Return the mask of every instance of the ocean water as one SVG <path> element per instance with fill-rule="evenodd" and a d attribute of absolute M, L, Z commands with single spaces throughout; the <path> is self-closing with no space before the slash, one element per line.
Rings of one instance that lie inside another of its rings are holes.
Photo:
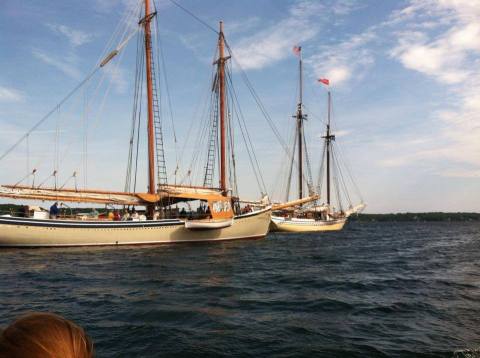
<path fill-rule="evenodd" d="M 480 223 L 350 223 L 343 232 L 323 234 L 270 234 L 265 240 L 202 244 L 166 245 L 162 246 L 40 249 L 0 249 L 0 326 L 4 326 L 23 313 L 30 311 L 52 311 L 71 319 L 85 328 L 94 341 L 98 357 L 216 356 L 255 357 L 273 356 L 278 357 L 381 357 L 385 356 L 460 357 L 480 357 Z"/>

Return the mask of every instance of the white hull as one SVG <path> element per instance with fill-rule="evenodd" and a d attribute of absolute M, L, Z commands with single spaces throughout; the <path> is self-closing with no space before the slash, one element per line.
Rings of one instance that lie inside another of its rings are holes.
<path fill-rule="evenodd" d="M 189 220 L 185 222 L 185 226 L 187 229 L 194 230 L 203 230 L 220 229 L 232 226 L 234 221 L 233 219 L 229 219 L 227 220 Z"/>
<path fill-rule="evenodd" d="M 341 230 L 344 226 L 346 222 L 347 218 L 326 220 L 302 219 L 297 218 L 289 219 L 282 217 L 272 216 L 271 223 L 271 231 L 288 232 L 316 232 L 333 231 L 337 231 Z"/>
<path fill-rule="evenodd" d="M 185 221 L 174 219 L 170 220 L 148 221 L 107 222 L 51 220 L 41 220 L 25 218 L 18 218 L 0 217 L 0 247 L 40 247 L 73 246 L 118 245 L 151 244 L 179 243 L 184 242 L 203 242 L 242 239 L 256 239 L 265 237 L 268 232 L 272 210 L 268 208 L 263 210 L 235 217 L 231 226 L 224 228 L 206 230 L 192 231 L 185 227 Z"/>

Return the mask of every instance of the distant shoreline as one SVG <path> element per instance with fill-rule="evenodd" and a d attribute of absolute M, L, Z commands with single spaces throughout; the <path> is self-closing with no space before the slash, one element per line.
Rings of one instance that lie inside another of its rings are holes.
<path fill-rule="evenodd" d="M 423 221 L 434 222 L 446 222 L 453 221 L 457 222 L 480 221 L 480 213 L 462 212 L 448 213 L 450 212 L 435 212 L 413 213 L 409 212 L 405 213 L 371 214 L 360 214 L 351 216 L 349 220 L 361 222 L 370 222 L 374 221 L 381 222 L 395 222 L 416 221 L 425 222 Z"/>

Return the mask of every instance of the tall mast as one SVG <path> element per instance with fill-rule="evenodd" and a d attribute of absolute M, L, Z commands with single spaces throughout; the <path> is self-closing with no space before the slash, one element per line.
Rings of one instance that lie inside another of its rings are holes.
<path fill-rule="evenodd" d="M 331 202 L 331 198 L 330 177 L 330 150 L 331 142 L 335 139 L 335 135 L 332 135 L 330 131 L 331 113 L 331 93 L 332 92 L 328 91 L 328 116 L 327 121 L 326 136 L 324 137 L 326 141 L 326 169 L 327 199 L 327 203 L 329 206 Z"/>
<path fill-rule="evenodd" d="M 150 23 L 152 18 L 152 14 L 150 14 L 150 0 L 145 0 L 145 13 L 144 24 L 146 60 L 146 71 L 148 115 L 148 122 L 147 126 L 148 136 L 148 179 L 149 177 L 148 191 L 151 195 L 156 193 L 155 180 L 155 146 L 154 123 L 153 96 L 152 60 L 152 45 Z"/>
<path fill-rule="evenodd" d="M 303 115 L 302 111 L 303 93 L 303 73 L 302 62 L 301 47 L 299 47 L 299 100 L 297 106 L 297 110 L 296 117 L 297 121 L 298 151 L 298 195 L 299 199 L 303 198 Z"/>
<path fill-rule="evenodd" d="M 225 63 L 228 58 L 226 58 L 224 53 L 225 49 L 225 44 L 223 30 L 223 21 L 220 21 L 219 40 L 218 39 L 219 54 L 219 58 L 217 63 L 218 67 L 219 92 L 220 100 L 220 177 L 219 184 L 220 188 L 224 193 L 227 191 L 226 176 L 226 106 L 225 73 Z"/>

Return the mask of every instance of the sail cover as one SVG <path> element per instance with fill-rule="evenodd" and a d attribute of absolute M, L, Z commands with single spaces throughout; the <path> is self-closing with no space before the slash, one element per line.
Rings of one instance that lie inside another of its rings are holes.
<path fill-rule="evenodd" d="M 0 197 L 16 199 L 51 201 L 90 203 L 121 205 L 144 205 L 158 202 L 167 198 L 174 202 L 192 200 L 213 200 L 216 198 L 223 198 L 219 189 L 184 186 L 163 186 L 158 194 L 121 192 L 101 190 L 83 190 L 69 189 L 37 188 L 24 186 L 0 185 Z"/>

